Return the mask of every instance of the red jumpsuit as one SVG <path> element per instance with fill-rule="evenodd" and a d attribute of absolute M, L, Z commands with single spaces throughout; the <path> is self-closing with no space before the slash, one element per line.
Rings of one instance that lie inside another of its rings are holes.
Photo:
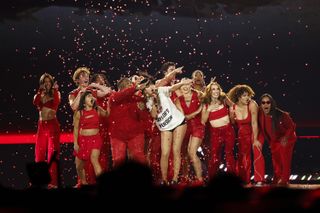
<path fill-rule="evenodd" d="M 251 152 L 253 141 L 253 135 L 251 121 L 252 123 L 251 113 L 248 104 L 247 109 L 247 118 L 240 120 L 235 117 L 236 125 L 237 123 L 238 133 L 239 152 L 238 161 L 238 171 L 239 175 L 246 184 L 250 183 L 251 167 Z M 261 150 L 260 150 L 254 146 L 253 149 L 253 156 L 254 160 L 253 164 L 254 168 L 254 182 L 264 182 L 265 168 L 265 163 L 263 155 Z M 259 141 L 263 146 L 263 141 L 259 140 Z M 236 105 L 232 105 L 234 110 Z M 258 139 L 262 137 L 258 137 Z"/>
<path fill-rule="evenodd" d="M 259 123 L 264 137 L 269 141 L 272 157 L 272 161 L 274 173 L 273 183 L 281 183 L 285 184 L 289 183 L 289 179 L 291 170 L 291 163 L 294 146 L 297 138 L 295 131 L 296 126 L 288 112 L 283 112 L 276 126 L 275 130 L 273 130 L 272 125 L 272 120 L 271 116 L 267 115 L 260 111 L 259 116 Z M 285 147 L 280 142 L 283 137 L 287 137 L 288 141 Z"/>
<path fill-rule="evenodd" d="M 80 159 L 85 161 L 90 160 L 91 153 L 93 149 L 95 149 L 100 150 L 102 145 L 102 139 L 99 133 L 98 134 L 90 136 L 86 136 L 79 134 L 78 138 L 78 142 L 79 148 L 78 152 L 75 152 L 75 156 L 76 156 Z M 80 111 L 79 128 L 79 132 L 80 134 L 81 130 L 88 129 L 99 129 L 99 117 L 98 112 L 94 109 L 92 109 L 88 111 L 84 110 Z"/>
<path fill-rule="evenodd" d="M 132 159 L 141 163 L 145 163 L 146 161 L 144 150 L 144 131 L 142 123 L 139 117 L 139 109 L 137 105 L 138 99 L 134 94 L 136 91 L 134 86 L 114 93 L 109 97 L 110 114 L 109 118 L 110 126 L 109 130 L 113 162 L 113 166 L 116 167 L 120 165 L 125 162 L 127 154 L 127 149 Z"/>
<path fill-rule="evenodd" d="M 58 158 L 60 153 L 60 125 L 57 119 L 55 118 L 51 120 L 47 120 L 43 121 L 39 119 L 38 123 L 38 127 L 36 143 L 35 148 L 35 161 L 38 162 L 46 161 L 50 163 L 53 160 L 51 165 L 49 170 L 51 178 L 51 184 L 57 186 L 58 184 L 58 179 L 57 162 L 52 159 L 53 153 L 56 151 Z M 34 100 L 33 103 L 37 107 L 40 112 L 43 107 L 49 108 L 53 110 L 57 111 L 59 105 L 61 100 L 60 99 L 58 90 L 54 89 L 53 95 L 53 99 L 43 104 L 41 101 L 41 90 L 38 91 Z M 47 155 L 47 160 L 45 159 Z"/>
<path fill-rule="evenodd" d="M 230 123 L 226 125 L 219 127 L 212 127 L 210 124 L 210 130 L 211 152 L 211 158 L 209 166 L 209 177 L 211 178 L 217 173 L 221 160 L 222 145 L 225 144 L 225 155 L 227 171 L 232 173 L 235 172 L 234 146 L 235 144 L 235 133 L 233 128 Z M 228 107 L 224 105 L 221 109 L 209 113 L 209 121 L 216 120 L 229 115 Z"/>

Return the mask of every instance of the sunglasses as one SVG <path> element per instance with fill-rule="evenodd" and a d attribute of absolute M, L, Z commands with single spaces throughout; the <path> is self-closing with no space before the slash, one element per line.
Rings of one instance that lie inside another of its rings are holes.
<path fill-rule="evenodd" d="M 261 101 L 261 104 L 264 104 L 262 105 L 267 104 L 271 104 L 271 102 L 269 101 Z"/>

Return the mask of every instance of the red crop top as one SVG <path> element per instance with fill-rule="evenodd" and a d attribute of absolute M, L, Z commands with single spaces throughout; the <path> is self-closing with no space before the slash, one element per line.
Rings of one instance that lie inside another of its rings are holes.
<path fill-rule="evenodd" d="M 41 98 L 41 94 L 43 90 L 39 90 L 36 95 L 36 96 L 33 101 L 33 104 L 38 107 L 38 110 L 41 111 L 43 107 L 49 108 L 53 110 L 57 111 L 59 105 L 61 100 L 60 99 L 59 93 L 57 89 L 54 89 L 53 96 L 54 97 L 50 100 L 44 103 L 42 103 Z"/>
<path fill-rule="evenodd" d="M 99 127 L 99 119 L 98 112 L 94 109 L 92 109 L 88 111 L 84 110 L 80 111 L 80 116 L 79 125 L 80 129 L 98 129 Z"/>
<path fill-rule="evenodd" d="M 209 113 L 209 121 L 216 120 L 226 116 L 229 114 L 229 111 L 227 107 L 225 106 L 227 105 L 222 105 L 224 106 L 220 109 L 216 111 L 213 111 Z M 208 105 L 205 106 L 208 107 Z"/>

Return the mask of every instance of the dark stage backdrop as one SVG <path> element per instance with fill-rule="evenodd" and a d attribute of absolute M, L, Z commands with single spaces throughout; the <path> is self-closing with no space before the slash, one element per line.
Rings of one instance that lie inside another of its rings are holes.
<path fill-rule="evenodd" d="M 1 99 L 0 114 L 0 134 L 23 133 L 36 133 L 37 109 L 32 104 L 32 99 L 38 87 L 38 80 L 42 73 L 50 72 L 57 79 L 62 95 L 62 103 L 57 114 L 64 132 L 70 132 L 72 125 L 72 113 L 67 102 L 68 93 L 75 87 L 71 78 L 73 71 L 79 66 L 87 66 L 94 72 L 104 72 L 113 84 L 121 75 L 133 74 L 138 70 L 146 70 L 154 75 L 164 61 L 173 61 L 186 68 L 182 76 L 190 76 L 195 69 L 204 70 L 207 82 L 215 75 L 226 92 L 235 84 L 250 84 L 256 93 L 256 100 L 262 93 L 269 92 L 274 96 L 280 107 L 290 112 L 297 124 L 299 135 L 317 135 L 320 124 L 319 78 L 320 74 L 320 41 L 320 0 L 263 0 L 258 1 L 244 0 L 231 1 L 227 0 L 148 0 L 110 1 L 14 0 L 0 3 L 0 68 L 1 74 L 0 95 Z"/>
<path fill-rule="evenodd" d="M 215 0 L 179 1 L 160 0 L 140 1 L 79 1 L 49 1 L 37 0 L 21 1 L 17 0 L 2 3 L 0 11 L 0 66 L 2 78 L 0 89 L 1 100 L 0 125 L 1 132 L 36 131 L 37 112 L 32 103 L 32 98 L 37 89 L 40 75 L 44 72 L 48 72 L 55 76 L 60 86 L 63 100 L 58 114 L 64 131 L 70 131 L 72 114 L 67 103 L 67 95 L 75 86 L 70 77 L 77 66 L 89 66 L 94 73 L 104 71 L 112 82 L 122 75 L 134 73 L 138 70 L 147 70 L 154 74 L 160 67 L 162 63 L 168 60 L 177 62 L 178 66 L 185 65 L 185 73 L 181 76 L 189 76 L 194 69 L 204 70 L 208 81 L 215 76 L 227 92 L 234 84 L 245 83 L 252 86 L 256 93 L 256 99 L 264 92 L 272 93 L 282 108 L 291 112 L 296 121 L 301 125 L 320 125 L 320 106 L 318 90 L 320 71 L 319 53 L 320 45 L 320 2 L 316 0 L 275 0 L 253 1 L 242 0 L 234 1 Z"/>

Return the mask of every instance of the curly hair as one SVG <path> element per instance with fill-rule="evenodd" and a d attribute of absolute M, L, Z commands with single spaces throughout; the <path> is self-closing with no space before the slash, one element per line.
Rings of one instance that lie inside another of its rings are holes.
<path fill-rule="evenodd" d="M 240 98 L 244 93 L 248 93 L 249 96 L 252 97 L 256 94 L 255 93 L 251 87 L 247 85 L 243 84 L 244 85 L 237 85 L 230 89 L 230 90 L 227 95 L 231 100 L 232 102 L 237 103 Z"/>

